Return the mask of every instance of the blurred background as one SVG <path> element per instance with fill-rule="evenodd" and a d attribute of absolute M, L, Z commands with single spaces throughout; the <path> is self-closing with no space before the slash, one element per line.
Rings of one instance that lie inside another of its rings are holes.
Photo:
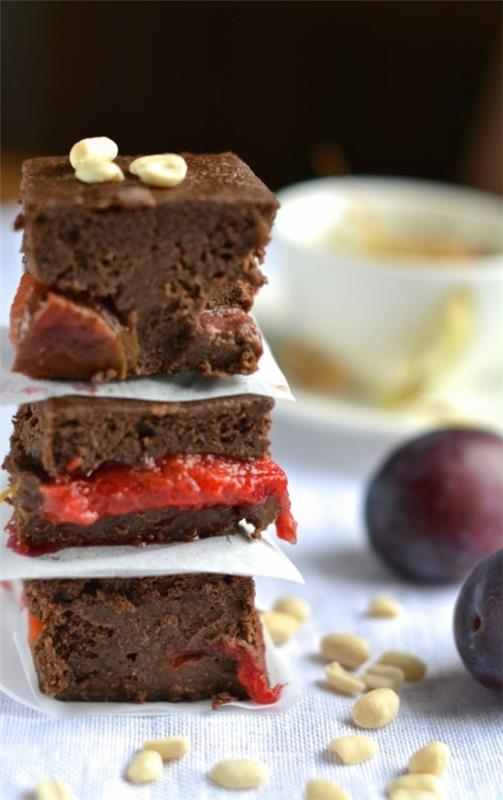
<path fill-rule="evenodd" d="M 498 2 L 97 2 L 57 2 L 4 0 L 2 33 L 3 83 L 2 143 L 5 191 L 15 194 L 19 159 L 27 155 L 66 153 L 75 140 L 101 131 L 118 141 L 123 152 L 179 150 L 216 151 L 229 148 L 238 152 L 273 189 L 317 175 L 342 173 L 405 175 L 464 182 L 497 192 L 502 190 L 501 41 L 502 5 Z"/>
<path fill-rule="evenodd" d="M 298 422 L 306 423 L 305 434 L 320 455 L 328 442 L 327 460 L 334 463 L 328 429 L 350 446 L 340 448 L 343 469 L 368 461 L 370 440 L 379 449 L 417 429 L 453 422 L 475 422 L 503 428 L 502 370 L 496 368 L 495 347 L 503 338 L 503 312 L 500 197 L 503 190 L 502 11 L 501 2 L 237 2 L 60 2 L 5 0 L 2 4 L 2 193 L 9 204 L 17 198 L 21 160 L 29 156 L 67 152 L 83 136 L 106 135 L 116 140 L 122 153 L 235 150 L 283 201 L 265 266 L 271 285 L 259 296 L 255 309 L 300 402 L 283 410 L 274 437 L 303 461 L 305 446 Z M 453 375 L 471 348 L 471 361 L 485 370 L 444 385 L 444 374 Z M 454 184 L 450 191 L 395 180 L 409 177 Z M 368 175 L 388 176 L 391 182 L 374 184 L 358 177 Z M 292 195 L 283 188 L 301 182 L 300 193 Z M 10 270 L 5 295 L 15 290 Z"/>

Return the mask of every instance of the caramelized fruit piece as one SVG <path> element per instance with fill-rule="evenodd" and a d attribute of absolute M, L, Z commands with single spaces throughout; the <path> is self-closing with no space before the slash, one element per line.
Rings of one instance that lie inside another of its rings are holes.
<path fill-rule="evenodd" d="M 503 690 L 503 548 L 479 564 L 466 580 L 458 597 L 454 614 L 454 634 L 457 647 L 465 666 L 475 679 L 484 685 L 499 690 Z"/>
<path fill-rule="evenodd" d="M 258 653 L 248 645 L 223 641 L 218 641 L 200 650 L 180 652 L 170 659 L 171 666 L 181 670 L 199 659 L 209 655 L 226 656 L 236 661 L 237 673 L 237 680 L 243 687 L 248 695 L 254 702 L 265 705 L 274 703 L 279 699 L 283 686 L 279 684 L 273 687 L 269 683 L 265 666 L 265 648 Z"/>
<path fill-rule="evenodd" d="M 28 639 L 30 647 L 33 647 L 38 639 L 42 631 L 48 623 L 43 621 L 32 613 L 28 611 Z"/>
<path fill-rule="evenodd" d="M 198 323 L 206 338 L 211 341 L 218 337 L 223 338 L 230 338 L 243 337 L 251 335 L 255 336 L 259 345 L 261 344 L 260 335 L 252 318 L 240 308 L 223 306 L 212 309 L 208 309 L 202 312 L 199 316 Z"/>
<path fill-rule="evenodd" d="M 128 369 L 121 327 L 118 322 L 86 306 L 52 292 L 30 275 L 25 274 L 22 278 L 11 309 L 10 337 L 16 348 L 16 355 L 13 370 L 37 378 L 50 378 L 76 380 L 97 379 L 101 376 L 109 378 L 124 378 Z"/>
<path fill-rule="evenodd" d="M 461 579 L 482 559 L 503 546 L 503 439 L 495 434 L 476 429 L 455 428 L 435 431 L 412 440 L 394 452 L 380 468 L 368 487 L 365 510 L 368 534 L 373 547 L 386 563 L 398 573 L 424 581 L 441 581 Z"/>

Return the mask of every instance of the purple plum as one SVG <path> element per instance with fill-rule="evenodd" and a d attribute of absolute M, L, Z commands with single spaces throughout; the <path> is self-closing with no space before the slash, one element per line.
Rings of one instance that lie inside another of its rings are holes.
<path fill-rule="evenodd" d="M 479 562 L 503 546 L 503 439 L 495 433 L 470 428 L 449 428 L 427 433 L 399 447 L 382 465 L 369 484 L 365 504 L 365 515 L 368 534 L 373 548 L 393 570 L 404 576 L 427 582 L 461 580 Z"/>
<path fill-rule="evenodd" d="M 486 686 L 499 690 L 503 690 L 503 548 L 479 564 L 468 577 L 462 587 L 454 610 L 454 637 L 460 655 L 467 669 L 477 681 Z"/>

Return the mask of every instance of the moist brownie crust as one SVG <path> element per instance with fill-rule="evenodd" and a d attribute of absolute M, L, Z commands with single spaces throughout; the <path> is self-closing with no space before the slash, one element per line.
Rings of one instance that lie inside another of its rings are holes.
<path fill-rule="evenodd" d="M 53 291 L 113 319 L 134 357 L 130 357 L 124 371 L 108 364 L 93 376 L 102 380 L 134 374 L 173 373 L 194 370 L 216 375 L 254 372 L 261 354 L 260 337 L 250 318 L 241 315 L 252 306 L 254 294 L 265 281 L 259 269 L 277 206 L 275 197 L 240 159 L 231 153 L 215 155 L 182 154 L 188 163 L 187 177 L 179 186 L 165 190 L 148 187 L 127 171 L 132 156 L 116 159 L 127 175 L 124 183 L 84 184 L 77 180 L 67 157 L 30 159 L 24 163 L 21 190 L 23 213 L 17 225 L 24 228 L 23 248 L 26 270 Z M 202 313 L 221 309 L 228 313 L 233 308 L 242 313 L 228 316 L 224 335 L 209 337 Z M 18 345 L 18 369 L 35 375 L 37 367 Z M 39 377 L 80 377 L 94 377 L 89 375 L 55 374 L 56 365 L 52 362 Z"/>
<path fill-rule="evenodd" d="M 59 580 L 35 580 L 23 582 L 27 608 L 39 622 L 37 635 L 32 638 L 31 645 L 41 692 L 60 700 L 137 702 L 152 701 L 193 701 L 212 697 L 218 703 L 219 699 L 246 698 L 247 693 L 237 676 L 237 661 L 229 654 L 241 646 L 251 655 L 258 670 L 265 671 L 261 628 L 254 606 L 254 584 L 252 578 L 206 574 L 127 579 Z"/>
<path fill-rule="evenodd" d="M 255 395 L 241 395 L 192 402 L 166 403 L 110 398 L 92 398 L 76 396 L 49 399 L 42 402 L 21 405 L 15 415 L 10 454 L 3 465 L 11 471 L 28 470 L 42 476 L 53 477 L 69 469 L 74 474 L 91 472 L 106 462 L 115 462 L 132 466 L 142 466 L 161 456 L 174 453 L 210 453 L 246 459 L 256 458 L 266 453 L 269 445 L 270 413 L 275 403 L 271 398 Z"/>

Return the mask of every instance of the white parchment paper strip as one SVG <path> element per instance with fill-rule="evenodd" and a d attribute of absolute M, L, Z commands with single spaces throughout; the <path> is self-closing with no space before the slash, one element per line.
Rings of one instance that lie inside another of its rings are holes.
<path fill-rule="evenodd" d="M 182 402 L 245 394 L 257 394 L 279 399 L 293 400 L 287 381 L 274 358 L 266 341 L 264 339 L 264 351 L 257 372 L 248 376 L 235 376 L 224 379 L 211 379 L 192 374 L 177 376 L 157 376 L 149 378 L 133 378 L 123 381 L 115 381 L 104 384 L 93 384 L 89 382 L 54 381 L 33 379 L 19 373 L 13 373 L 10 368 L 13 362 L 14 354 L 8 338 L 7 329 L 0 327 L 0 405 L 4 405 L 40 401 L 53 397 L 72 395 L 77 395 L 145 400 L 160 402 Z"/>
<path fill-rule="evenodd" d="M 227 713 L 232 708 L 273 713 L 287 711 L 300 697 L 299 687 L 284 659 L 280 657 L 265 632 L 267 669 L 271 684 L 285 684 L 280 699 L 273 705 L 256 704 L 250 701 L 235 701 L 226 705 L 217 712 L 212 712 L 210 700 L 191 703 L 148 702 L 143 704 L 125 703 L 99 703 L 63 702 L 47 697 L 40 692 L 31 654 L 28 643 L 27 613 L 20 610 L 18 590 L 10 591 L 0 588 L 1 613 L 0 618 L 0 650 L 2 657 L 0 664 L 0 689 L 15 700 L 30 708 L 59 718 L 95 715 L 105 716 L 114 715 L 135 715 L 139 716 L 170 713 Z"/>
<path fill-rule="evenodd" d="M 250 576 L 274 577 L 299 583 L 304 582 L 299 571 L 286 555 L 266 533 L 260 540 L 253 540 L 244 533 L 227 536 L 212 537 L 198 541 L 139 547 L 117 545 L 70 548 L 35 557 L 23 555 L 14 551 L 7 546 L 8 537 L 4 530 L 11 513 L 10 507 L 4 503 L 0 505 L 0 580 L 107 577 L 128 577 L 152 575 L 183 574 L 198 572 L 223 573 Z"/>
<path fill-rule="evenodd" d="M 150 545 L 143 547 L 111 546 L 72 548 L 36 557 L 20 555 L 6 546 L 7 538 L 4 534 L 0 554 L 0 580 L 29 579 L 128 577 L 155 575 L 183 574 L 203 572 L 279 578 L 298 583 L 304 582 L 300 572 L 285 554 L 267 536 L 255 541 L 241 534 L 231 536 L 215 537 L 193 542 L 163 545 Z"/>

